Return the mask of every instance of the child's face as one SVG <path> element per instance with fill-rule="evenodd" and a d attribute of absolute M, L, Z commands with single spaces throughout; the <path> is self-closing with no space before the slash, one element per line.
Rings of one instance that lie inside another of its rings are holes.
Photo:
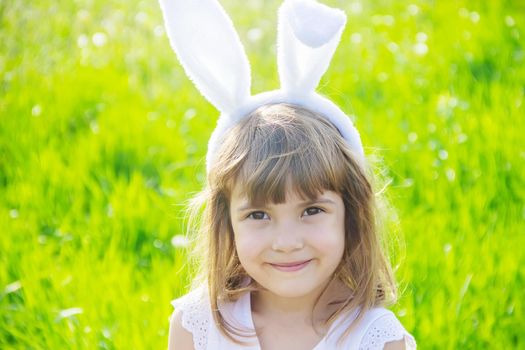
<path fill-rule="evenodd" d="M 264 207 L 256 207 L 249 203 L 238 185 L 233 191 L 230 206 L 230 212 L 237 251 L 241 264 L 250 276 L 270 292 L 281 297 L 300 297 L 320 292 L 330 279 L 342 258 L 345 243 L 344 222 L 345 209 L 342 198 L 337 192 L 325 191 L 313 202 L 303 199 L 295 193 L 288 192 L 284 204 L 269 204 Z"/>

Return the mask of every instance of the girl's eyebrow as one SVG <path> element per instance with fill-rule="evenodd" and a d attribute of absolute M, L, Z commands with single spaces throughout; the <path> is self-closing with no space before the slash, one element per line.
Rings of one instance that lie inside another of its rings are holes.
<path fill-rule="evenodd" d="M 330 204 L 335 205 L 335 202 L 330 199 L 326 198 L 319 198 L 319 199 L 303 201 L 298 203 L 298 207 L 311 205 L 316 204 Z M 238 206 L 237 211 L 240 212 L 250 209 L 255 209 L 253 208 L 262 209 L 267 208 L 263 205 L 254 205 L 250 203 L 244 203 L 239 207 Z"/>

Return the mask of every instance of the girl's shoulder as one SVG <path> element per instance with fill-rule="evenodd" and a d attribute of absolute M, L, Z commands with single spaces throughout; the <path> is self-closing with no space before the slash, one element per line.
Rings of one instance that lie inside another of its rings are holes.
<path fill-rule="evenodd" d="M 248 350 L 257 348 L 252 345 L 247 347 L 239 345 L 223 335 L 215 324 L 212 312 L 212 310 L 207 287 L 201 286 L 181 297 L 172 301 L 171 303 L 175 309 L 172 315 L 173 320 L 192 336 L 195 350 L 204 350 L 209 349 L 218 350 L 225 349 L 229 350 L 238 349 Z M 238 300 L 230 302 L 218 303 L 217 307 L 220 311 L 223 318 L 232 326 L 239 329 L 247 329 L 251 326 L 249 322 L 250 312 L 249 292 Z"/>
<path fill-rule="evenodd" d="M 414 338 L 405 328 L 393 312 L 385 308 L 380 307 L 369 310 L 365 315 L 365 324 L 366 330 L 361 341 L 360 348 L 365 349 L 383 349 L 386 343 L 395 341 L 404 340 L 406 349 L 416 349 L 416 344 Z"/>
<path fill-rule="evenodd" d="M 209 299 L 207 291 L 204 286 L 201 286 L 192 290 L 186 294 L 178 298 L 171 301 L 171 305 L 177 310 L 184 312 L 189 313 L 196 315 L 202 314 L 203 316 L 209 312 Z"/>
<path fill-rule="evenodd" d="M 209 336 L 210 326 L 212 320 L 211 311 L 207 290 L 203 287 L 200 287 L 193 290 L 177 299 L 173 300 L 171 303 L 175 309 L 172 315 L 172 319 L 176 317 L 184 329 L 192 335 L 194 347 L 197 350 L 203 350 L 207 348 L 208 336 Z"/>
<path fill-rule="evenodd" d="M 387 343 L 399 341 L 404 341 L 405 345 L 404 349 L 416 349 L 416 343 L 413 336 L 407 331 L 393 312 L 383 307 L 375 307 L 365 312 L 358 324 L 353 327 L 348 337 L 346 337 L 347 341 L 353 342 L 359 340 L 358 349 L 383 349 Z M 345 332 L 354 321 L 355 313 L 353 317 L 348 317 L 343 319 L 340 324 L 343 327 L 336 327 L 337 331 L 336 338 Z M 356 348 L 356 344 L 352 344 L 347 348 Z"/>

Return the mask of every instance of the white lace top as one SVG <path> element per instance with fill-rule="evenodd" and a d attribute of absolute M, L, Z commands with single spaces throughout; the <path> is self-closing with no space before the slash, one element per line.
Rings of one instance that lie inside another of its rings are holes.
<path fill-rule="evenodd" d="M 385 308 L 375 308 L 368 311 L 360 322 L 344 340 L 343 342 L 338 344 L 339 337 L 353 321 L 353 317 L 346 317 L 335 321 L 328 333 L 312 350 L 333 350 L 337 349 L 354 350 L 382 350 L 386 342 L 405 339 L 406 349 L 416 349 L 416 344 L 414 339 L 405 329 L 393 313 Z M 260 350 L 260 346 L 255 339 L 248 345 L 239 345 L 222 335 L 213 320 L 208 294 L 204 288 L 199 288 L 171 302 L 173 306 L 182 313 L 182 326 L 193 335 L 193 342 L 196 350 Z M 226 304 L 220 307 L 222 315 L 234 326 L 252 330 L 254 329 L 251 313 L 251 306 L 250 293 L 246 293 L 235 302 Z"/>

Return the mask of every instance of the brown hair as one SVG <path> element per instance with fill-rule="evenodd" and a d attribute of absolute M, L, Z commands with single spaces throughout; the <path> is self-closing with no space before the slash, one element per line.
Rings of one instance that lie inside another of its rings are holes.
<path fill-rule="evenodd" d="M 394 302 L 396 298 L 396 287 L 389 263 L 384 254 L 378 229 L 376 197 L 370 179 L 374 177 L 365 164 L 358 164 L 358 159 L 338 131 L 326 118 L 301 107 L 282 103 L 260 107 L 232 128 L 223 139 L 215 161 L 208 172 L 207 186 L 195 199 L 191 218 L 200 217 L 199 257 L 206 260 L 200 264 L 200 282 L 207 282 L 214 321 L 222 332 L 235 342 L 240 342 L 237 336 L 246 334 L 229 324 L 218 310 L 218 302 L 237 300 L 243 292 L 258 290 L 255 281 L 248 285 L 243 283 L 248 277 L 237 256 L 229 211 L 229 204 L 234 184 L 240 183 L 250 202 L 264 204 L 269 202 L 277 204 L 285 201 L 286 186 L 291 185 L 298 194 L 306 198 L 314 199 L 323 191 L 328 190 L 336 192 L 342 196 L 345 208 L 345 247 L 342 259 L 334 274 L 349 290 L 348 296 L 339 309 L 330 316 L 326 323 L 332 323 L 343 311 L 358 311 L 358 320 L 372 307 Z M 204 205 L 204 213 L 199 212 Z"/>

